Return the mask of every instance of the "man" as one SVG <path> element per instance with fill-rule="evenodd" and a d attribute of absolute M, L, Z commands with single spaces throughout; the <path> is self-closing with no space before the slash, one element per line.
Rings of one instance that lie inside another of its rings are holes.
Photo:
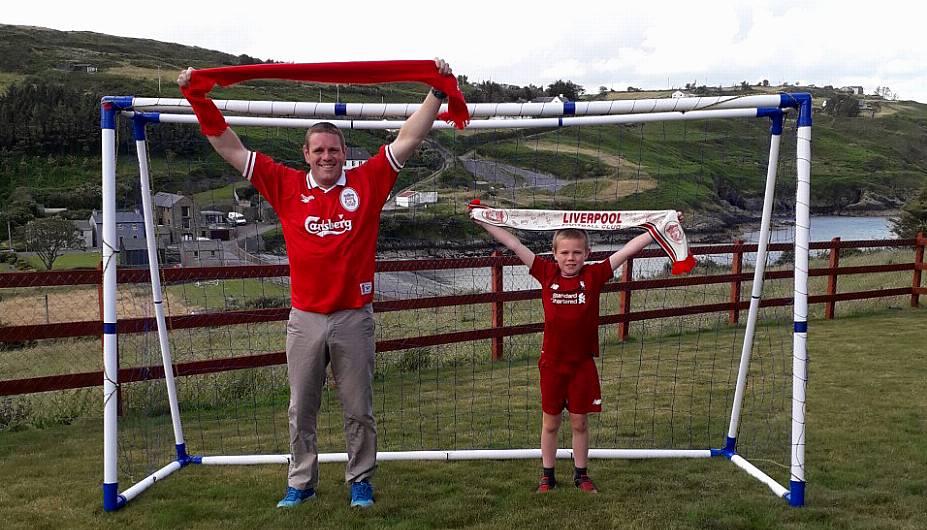
<path fill-rule="evenodd" d="M 351 506 L 368 507 L 373 505 L 373 489 L 369 482 L 376 468 L 376 428 L 372 405 L 375 340 L 372 308 L 375 255 L 380 213 L 401 168 L 428 135 L 445 95 L 432 89 L 418 110 L 401 127 L 396 139 L 361 166 L 345 172 L 346 146 L 340 130 L 330 123 L 319 123 L 308 129 L 302 155 L 309 166 L 309 173 L 281 165 L 265 155 L 248 150 L 230 127 L 208 140 L 218 154 L 243 174 L 270 203 L 280 218 L 286 243 L 291 275 L 292 308 L 287 326 L 286 350 L 290 390 L 289 423 L 292 458 L 289 468 L 287 494 L 276 506 L 289 508 L 314 497 L 319 478 L 316 426 L 328 362 L 332 369 L 343 410 L 348 457 L 345 479 L 351 486 Z M 440 75 L 452 76 L 451 67 L 441 59 L 434 59 Z M 194 70 L 189 68 L 180 73 L 178 83 L 182 88 L 188 85 Z"/>

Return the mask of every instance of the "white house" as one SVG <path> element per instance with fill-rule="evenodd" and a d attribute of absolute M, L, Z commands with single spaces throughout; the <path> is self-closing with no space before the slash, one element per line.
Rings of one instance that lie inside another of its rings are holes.
<path fill-rule="evenodd" d="M 531 100 L 531 103 L 562 103 L 569 102 L 569 99 L 562 94 L 557 95 L 559 96 L 549 97 L 537 97 Z"/>
<path fill-rule="evenodd" d="M 862 86 L 844 86 L 839 89 L 840 91 L 851 94 L 856 95 L 864 95 L 864 90 Z"/>
<path fill-rule="evenodd" d="M 89 220 L 76 220 L 71 222 L 73 223 L 80 239 L 82 243 L 82 248 L 89 249 L 94 247 L 94 227 Z"/>
<path fill-rule="evenodd" d="M 673 98 L 679 98 L 692 97 L 688 93 L 679 90 L 675 91 L 671 94 L 672 99 Z"/>
<path fill-rule="evenodd" d="M 360 166 L 369 159 L 371 155 L 363 148 L 351 147 L 347 147 L 346 160 L 344 169 L 351 169 Z"/>
<path fill-rule="evenodd" d="M 396 206 L 398 207 L 409 208 L 418 205 L 432 204 L 437 202 L 437 192 L 421 192 L 408 190 L 400 193 L 396 195 Z"/>

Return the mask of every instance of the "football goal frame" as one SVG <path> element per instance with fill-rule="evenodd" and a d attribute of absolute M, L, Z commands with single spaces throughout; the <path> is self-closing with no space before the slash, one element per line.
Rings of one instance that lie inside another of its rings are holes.
<path fill-rule="evenodd" d="M 589 458 L 726 458 L 793 506 L 803 506 L 805 496 L 806 388 L 807 384 L 808 284 L 812 102 L 809 93 L 554 103 L 488 103 L 468 105 L 473 119 L 467 129 L 492 129 L 638 123 L 668 121 L 750 118 L 766 118 L 771 124 L 763 207 L 751 296 L 727 432 L 719 447 L 698 449 L 590 449 Z M 102 169 L 103 411 L 103 506 L 106 511 L 117 510 L 157 482 L 190 464 L 219 465 L 288 463 L 290 455 L 192 455 L 185 440 L 177 396 L 168 329 L 166 324 L 153 216 L 145 127 L 161 122 L 194 125 L 198 122 L 184 99 L 114 96 L 101 99 Z M 119 490 L 117 392 L 119 388 L 117 297 L 116 167 L 117 145 L 117 124 L 120 119 L 131 120 L 138 157 L 141 193 L 153 303 L 174 437 L 176 458 L 125 490 Z M 784 114 L 797 114 L 794 269 L 792 332 L 790 481 L 782 485 L 737 452 L 737 439 L 763 287 Z M 415 104 L 305 103 L 228 100 L 215 101 L 230 125 L 237 127 L 262 126 L 304 129 L 322 120 L 345 129 L 397 129 L 419 106 Z M 517 449 L 390 451 L 378 452 L 378 460 L 447 460 L 540 458 L 539 448 Z M 320 454 L 320 462 L 345 462 L 346 453 Z M 559 449 L 558 458 L 571 458 L 571 450 Z M 434 129 L 453 127 L 443 122 L 435 122 Z"/>

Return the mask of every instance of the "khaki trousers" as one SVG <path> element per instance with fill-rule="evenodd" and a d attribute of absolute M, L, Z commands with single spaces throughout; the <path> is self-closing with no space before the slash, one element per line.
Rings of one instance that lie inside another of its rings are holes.
<path fill-rule="evenodd" d="M 288 486 L 300 489 L 315 488 L 319 480 L 317 440 L 317 421 L 326 375 L 326 367 L 330 361 L 343 413 L 343 422 L 348 458 L 345 474 L 346 483 L 371 478 L 376 468 L 376 425 L 372 407 L 372 380 L 374 369 L 375 337 L 372 305 L 368 304 L 362 308 L 339 311 L 329 314 L 321 314 L 292 309 L 287 326 L 286 349 L 290 390 L 289 417 L 290 447 L 292 456 L 288 476 Z"/>

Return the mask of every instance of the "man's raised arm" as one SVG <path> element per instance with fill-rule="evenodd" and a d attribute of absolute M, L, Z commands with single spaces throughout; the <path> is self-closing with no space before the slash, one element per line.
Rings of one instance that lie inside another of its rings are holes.
<path fill-rule="evenodd" d="M 240 173 L 244 172 L 249 152 L 235 132 L 227 126 L 221 134 L 215 135 L 204 134 L 216 152 Z M 202 123 L 201 113 L 207 113 L 210 121 L 224 120 L 216 107 L 210 103 L 209 108 L 194 108 Z M 194 68 L 188 68 L 180 72 L 177 81 L 178 85 L 182 88 L 189 85 Z M 196 104 L 191 101 L 191 106 Z"/>
<path fill-rule="evenodd" d="M 442 100 L 435 96 L 434 91 L 430 91 L 417 111 L 409 117 L 400 129 L 397 138 L 391 145 L 392 154 L 400 165 L 404 165 L 414 152 L 428 135 L 439 112 Z M 444 61 L 440 59 L 435 59 L 435 64 L 442 75 L 452 75 L 451 67 Z"/>

